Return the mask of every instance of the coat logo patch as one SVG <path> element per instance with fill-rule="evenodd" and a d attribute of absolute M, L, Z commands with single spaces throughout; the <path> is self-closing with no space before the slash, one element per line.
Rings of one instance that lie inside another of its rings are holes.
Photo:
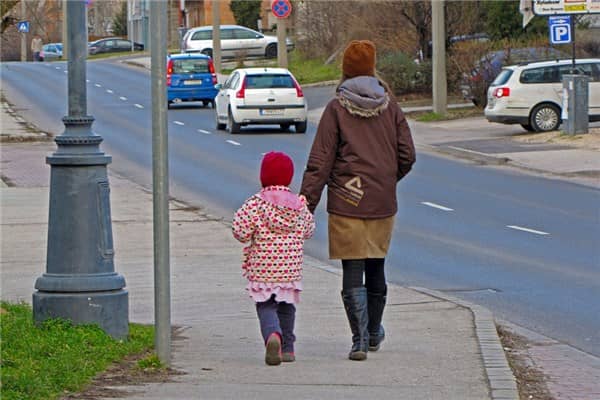
<path fill-rule="evenodd" d="M 332 187 L 334 193 L 340 198 L 356 207 L 359 203 L 364 195 L 364 191 L 362 189 L 362 182 L 360 177 L 356 176 L 349 180 L 342 186 L 335 185 L 335 189 Z"/>

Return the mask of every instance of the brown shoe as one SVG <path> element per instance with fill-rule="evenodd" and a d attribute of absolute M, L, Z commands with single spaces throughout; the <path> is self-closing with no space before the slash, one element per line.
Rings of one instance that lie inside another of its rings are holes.
<path fill-rule="evenodd" d="M 265 361 L 267 365 L 277 365 L 281 364 L 282 360 L 281 347 L 281 341 L 279 333 L 273 333 L 267 338 L 266 346 Z"/>

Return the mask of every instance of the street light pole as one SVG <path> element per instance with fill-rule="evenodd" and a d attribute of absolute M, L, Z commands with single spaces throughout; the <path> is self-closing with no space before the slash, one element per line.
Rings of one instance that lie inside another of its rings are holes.
<path fill-rule="evenodd" d="M 50 318 L 61 318 L 70 320 L 76 324 L 97 324 L 107 333 L 115 338 L 125 338 L 128 333 L 128 293 L 125 289 L 125 279 L 114 271 L 114 258 L 107 165 L 112 159 L 100 151 L 101 136 L 94 134 L 91 129 L 94 117 L 87 115 L 86 81 L 87 35 L 85 9 L 85 0 L 71 0 L 66 2 L 68 67 L 68 115 L 62 119 L 66 130 L 54 139 L 58 150 L 46 159 L 51 168 L 46 272 L 36 280 L 33 296 L 33 319 L 38 323 Z"/>

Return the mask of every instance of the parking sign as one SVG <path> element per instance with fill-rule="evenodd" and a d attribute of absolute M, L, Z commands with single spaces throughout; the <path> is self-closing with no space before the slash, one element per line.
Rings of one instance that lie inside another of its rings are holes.
<path fill-rule="evenodd" d="M 548 20 L 549 24 L 550 42 L 553 44 L 563 44 L 571 42 L 571 16 L 550 16 Z"/>

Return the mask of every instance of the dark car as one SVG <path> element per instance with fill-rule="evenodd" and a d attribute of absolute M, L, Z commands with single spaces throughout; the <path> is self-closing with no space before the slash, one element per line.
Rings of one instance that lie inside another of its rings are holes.
<path fill-rule="evenodd" d="M 167 75 L 166 79 L 168 108 L 173 104 L 179 104 L 183 102 L 196 101 L 201 101 L 204 106 L 211 104 L 214 108 L 214 100 L 218 90 L 214 87 L 217 82 L 217 78 L 213 62 L 209 56 L 198 53 L 189 53 L 187 54 L 173 54 L 168 56 L 167 61 Z"/>
<path fill-rule="evenodd" d="M 132 42 L 128 40 L 119 38 L 104 38 L 90 43 L 88 47 L 89 53 L 91 55 L 103 53 L 119 52 L 132 51 Z M 144 45 L 140 43 L 134 42 L 133 45 L 133 50 L 138 51 L 144 51 Z"/>
<path fill-rule="evenodd" d="M 501 71 L 504 66 L 529 62 L 546 61 L 569 58 L 569 55 L 557 49 L 550 47 L 528 47 L 494 51 L 487 54 L 479 60 L 471 71 L 470 75 L 465 75 L 461 83 L 461 90 L 465 99 L 470 100 L 477 106 L 484 106 L 487 98 L 487 90 L 491 83 Z"/>

